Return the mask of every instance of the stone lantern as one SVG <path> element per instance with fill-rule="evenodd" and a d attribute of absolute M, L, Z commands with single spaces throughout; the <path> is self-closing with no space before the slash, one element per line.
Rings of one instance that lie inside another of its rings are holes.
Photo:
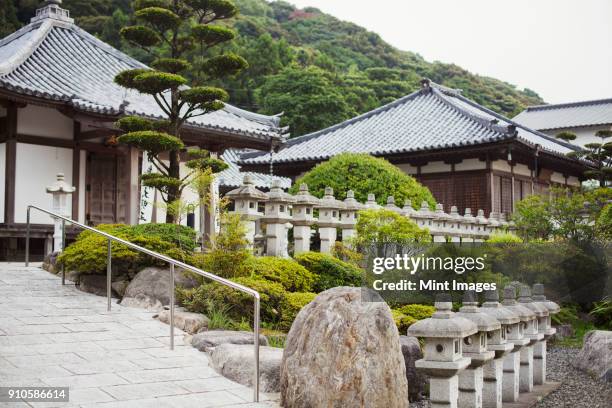
<path fill-rule="evenodd" d="M 536 304 L 537 303 L 547 308 L 550 314 L 545 319 L 545 321 L 540 323 L 539 331 L 544 334 L 544 340 L 537 343 L 534 348 L 534 384 L 541 385 L 546 382 L 546 368 L 547 346 L 547 340 L 555 334 L 556 329 L 551 326 L 551 315 L 558 313 L 560 309 L 559 305 L 554 302 L 547 300 L 544 294 L 544 286 L 538 283 L 533 285 L 533 294 L 532 298 Z"/>
<path fill-rule="evenodd" d="M 408 335 L 424 338 L 425 343 L 423 359 L 417 360 L 415 364 L 416 369 L 422 372 L 430 377 L 431 408 L 458 408 L 459 381 L 457 374 L 470 365 L 472 359 L 463 356 L 462 351 L 463 339 L 474 334 L 478 331 L 477 326 L 471 321 L 459 316 L 452 312 L 452 300 L 450 294 L 437 294 L 435 303 L 436 311 L 431 318 L 421 320 L 413 324 L 408 330 Z"/>
<path fill-rule="evenodd" d="M 342 231 L 342 242 L 349 247 L 351 239 L 355 236 L 355 226 L 357 222 L 357 212 L 364 207 L 354 198 L 354 191 L 349 190 L 344 201 L 344 207 L 340 211 L 340 224 Z"/>
<path fill-rule="evenodd" d="M 450 213 L 447 217 L 447 230 L 451 238 L 451 242 L 457 243 L 461 242 L 461 235 L 462 235 L 460 230 L 463 218 L 458 212 L 457 206 L 452 206 Z"/>
<path fill-rule="evenodd" d="M 473 322 L 478 327 L 478 332 L 463 339 L 463 355 L 471 358 L 471 363 L 469 367 L 459 374 L 459 408 L 478 408 L 482 407 L 483 395 L 483 366 L 494 358 L 495 352 L 488 349 L 487 345 L 488 337 L 493 336 L 494 332 L 501 333 L 501 323 L 495 318 L 487 314 L 483 313 L 479 310 L 475 292 L 469 290 L 464 293 L 463 304 L 456 316 L 462 317 Z"/>
<path fill-rule="evenodd" d="M 295 196 L 295 202 L 293 205 L 294 247 L 294 254 L 297 254 L 310 251 L 311 227 L 316 221 L 314 214 L 314 207 L 318 204 L 319 199 L 310 194 L 306 184 L 301 184 L 298 192 Z"/>
<path fill-rule="evenodd" d="M 443 211 L 443 204 L 439 203 L 436 205 L 436 209 L 433 215 L 432 227 L 430 231 L 433 236 L 433 242 L 442 243 L 446 242 L 446 236 L 447 234 L 446 227 L 448 215 Z"/>
<path fill-rule="evenodd" d="M 332 187 L 326 187 L 324 196 L 315 207 L 319 210 L 318 225 L 319 225 L 320 245 L 320 253 L 330 253 L 337 239 L 337 229 L 340 224 L 339 218 L 340 210 L 344 208 L 344 203 L 334 198 L 334 193 Z"/>
<path fill-rule="evenodd" d="M 494 234 L 498 230 L 501 225 L 500 220 L 499 221 L 500 214 L 497 212 L 491 212 L 489 217 L 489 221 L 488 230 L 489 234 Z"/>
<path fill-rule="evenodd" d="M 483 367 L 483 376 L 484 380 L 483 389 L 483 408 L 502 408 L 503 383 L 503 360 L 506 355 L 514 350 L 515 345 L 508 340 L 507 333 L 513 333 L 513 327 L 518 328 L 520 321 L 519 316 L 499 303 L 499 296 L 497 290 L 485 291 L 485 301 L 481 306 L 480 311 L 493 317 L 499 321 L 501 325 L 501 330 L 492 332 L 487 335 L 487 348 L 495 352 L 495 358 Z M 514 396 L 514 389 L 509 389 L 508 393 Z M 514 382 L 510 381 L 508 383 L 513 386 Z M 518 395 L 518 383 L 516 392 Z M 519 330 L 514 330 L 517 334 Z"/>
<path fill-rule="evenodd" d="M 429 203 L 423 199 L 420 209 L 414 213 L 413 218 L 419 227 L 423 228 L 427 228 L 431 231 L 433 222 L 431 221 L 434 217 L 434 213 L 430 210 Z"/>
<path fill-rule="evenodd" d="M 366 203 L 364 204 L 366 209 L 378 209 L 382 208 L 376 201 L 375 195 L 371 193 L 369 194 L 368 194 Z"/>
<path fill-rule="evenodd" d="M 52 211 L 55 213 L 65 217 L 69 217 L 68 210 L 68 197 L 77 190 L 76 188 L 65 182 L 65 177 L 63 173 L 58 173 L 56 181 L 51 185 L 46 188 L 46 192 L 52 195 Z M 54 243 L 54 251 L 60 252 L 64 249 L 65 239 L 65 221 L 55 218 L 54 221 L 54 233 L 53 237 Z"/>
<path fill-rule="evenodd" d="M 288 257 L 287 249 L 288 243 L 288 229 L 287 224 L 291 225 L 292 218 L 290 210 L 290 206 L 296 201 L 295 197 L 287 193 L 282 190 L 280 180 L 275 180 L 268 195 L 268 199 L 265 204 L 265 214 L 262 220 L 266 225 L 266 254 L 270 256 Z"/>
<path fill-rule="evenodd" d="M 393 196 L 388 196 L 387 199 L 387 203 L 385 207 L 383 208 L 399 213 L 401 212 L 401 210 L 395 203 L 395 197 Z"/>
<path fill-rule="evenodd" d="M 528 343 L 520 349 L 519 370 L 519 392 L 530 392 L 533 387 L 533 345 L 544 337 L 538 333 L 536 314 L 532 310 L 517 302 L 516 297 L 516 286 L 510 285 L 505 287 L 504 292 L 504 298 L 503 305 L 518 314 L 520 319 L 524 338 L 528 340 Z M 506 370 L 506 365 L 503 369 Z"/>
<path fill-rule="evenodd" d="M 474 226 L 476 223 L 476 218 L 472 215 L 471 208 L 466 208 L 464 214 L 462 222 L 462 228 L 464 231 L 464 237 L 462 238 L 462 242 L 470 243 L 474 242 L 473 234 L 474 230 Z"/>
<path fill-rule="evenodd" d="M 416 210 L 412 207 L 412 203 L 410 199 L 406 199 L 404 205 L 401 210 L 401 214 L 407 217 L 412 219 L 414 214 L 416 213 Z"/>
<path fill-rule="evenodd" d="M 476 219 L 477 229 L 479 237 L 474 240 L 477 242 L 483 242 L 488 234 L 487 230 L 488 231 L 487 227 L 489 223 L 489 221 L 484 215 L 484 210 L 480 209 L 479 209 L 477 213 Z"/>
<path fill-rule="evenodd" d="M 246 238 L 250 246 L 253 247 L 256 231 L 256 224 L 258 220 L 262 218 L 263 214 L 257 210 L 259 202 L 268 200 L 268 195 L 257 189 L 254 185 L 253 177 L 247 174 L 244 178 L 242 186 L 227 193 L 226 196 L 234 202 L 234 208 L 233 213 L 240 215 L 246 227 Z"/>

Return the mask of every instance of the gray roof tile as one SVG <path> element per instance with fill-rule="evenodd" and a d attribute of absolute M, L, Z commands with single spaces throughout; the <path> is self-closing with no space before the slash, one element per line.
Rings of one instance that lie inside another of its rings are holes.
<path fill-rule="evenodd" d="M 114 77 L 123 70 L 146 67 L 146 66 L 106 44 L 68 21 L 45 18 L 32 23 L 0 41 L 0 87 L 16 93 L 65 103 L 79 110 L 99 114 L 116 115 L 124 113 L 156 118 L 164 117 L 163 113 L 152 97 L 122 88 L 113 82 Z M 226 104 L 224 109 L 192 119 L 187 123 L 189 127 L 215 130 L 265 140 L 280 138 L 280 117 L 256 114 Z"/>
<path fill-rule="evenodd" d="M 558 155 L 563 155 L 577 148 L 520 125 L 462 96 L 460 91 L 447 88 L 431 83 L 429 86 L 384 106 L 323 130 L 289 140 L 283 149 L 274 155 L 274 163 L 298 162 L 311 160 L 318 161 L 325 160 L 335 155 L 346 152 L 367 153 L 379 156 L 482 144 L 502 140 L 516 139 L 530 145 L 540 144 L 543 149 Z M 242 156 L 241 163 L 250 164 L 262 164 L 269 161 L 269 156 L 261 153 L 250 153 Z"/>
<path fill-rule="evenodd" d="M 514 118 L 514 121 L 529 127 L 540 130 L 548 130 L 588 126 L 605 125 L 612 125 L 612 98 L 597 100 L 562 104 L 534 106 L 529 107 Z"/>
<path fill-rule="evenodd" d="M 217 179 L 221 187 L 238 187 L 242 185 L 244 178 L 247 174 L 251 176 L 254 183 L 255 187 L 259 188 L 270 189 L 274 180 L 279 180 L 283 189 L 289 189 L 292 183 L 290 179 L 285 177 L 273 176 L 266 174 L 254 172 L 241 172 L 237 162 L 241 154 L 246 152 L 234 149 L 228 149 L 223 153 L 222 158 L 224 162 L 228 164 L 228 168 L 217 175 Z"/>

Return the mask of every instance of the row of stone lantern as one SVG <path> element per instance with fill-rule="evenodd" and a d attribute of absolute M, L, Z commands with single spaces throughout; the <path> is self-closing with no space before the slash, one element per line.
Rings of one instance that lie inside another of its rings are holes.
<path fill-rule="evenodd" d="M 456 313 L 452 312 L 452 300 L 449 294 L 438 294 L 435 304 L 436 311 L 432 317 L 413 324 L 408 330 L 409 335 L 423 338 L 425 342 L 423 358 L 415 363 L 417 369 L 430 377 L 430 399 L 432 408 L 501 408 L 503 402 L 517 402 L 520 393 L 532 392 L 534 384 L 543 385 L 546 380 L 546 340 L 556 332 L 550 325 L 550 315 L 559 312 L 559 305 L 545 299 L 542 284 L 534 284 L 534 297 L 528 286 L 513 284 L 504 288 L 504 301 L 500 303 L 497 291 L 485 292 L 485 302 L 479 308 L 474 291 L 465 291 L 461 309 Z M 517 287 L 521 293 L 517 302 L 516 296 Z"/>
<path fill-rule="evenodd" d="M 296 195 L 290 195 L 282 190 L 280 181 L 275 181 L 267 194 L 255 188 L 252 176 L 246 175 L 242 186 L 225 194 L 228 198 L 234 201 L 234 212 L 241 215 L 247 225 L 247 239 L 253 246 L 258 229 L 257 226 L 259 221 L 266 225 L 266 254 L 273 256 L 288 256 L 288 229 L 293 228 L 295 254 L 310 251 L 311 227 L 317 223 L 321 244 L 320 252 L 328 253 L 331 251 L 337 239 L 337 230 L 341 229 L 343 242 L 348 242 L 355 234 L 358 210 L 385 208 L 411 218 L 421 227 L 428 228 L 433 237 L 434 242 L 445 242 L 448 236 L 454 242 L 481 242 L 498 229 L 512 227 L 503 217 L 493 211 L 488 219 L 484 217 L 484 211 L 479 209 L 476 217 L 472 216 L 471 209 L 467 208 L 463 217 L 454 205 L 449 215 L 444 212 L 442 204 L 437 204 L 435 211 L 431 211 L 427 202 L 423 201 L 419 210 L 414 209 L 410 200 L 407 200 L 403 208 L 396 206 L 394 197 L 388 197 L 387 203 L 384 207 L 377 204 L 373 194 L 369 194 L 366 203 L 362 204 L 355 199 L 354 192 L 349 190 L 344 201 L 337 200 L 331 187 L 326 188 L 323 198 L 319 199 L 310 194 L 307 186 L 303 184 Z M 265 211 L 263 214 L 257 210 L 260 202 L 264 202 Z M 318 219 L 313 215 L 318 210 Z"/>

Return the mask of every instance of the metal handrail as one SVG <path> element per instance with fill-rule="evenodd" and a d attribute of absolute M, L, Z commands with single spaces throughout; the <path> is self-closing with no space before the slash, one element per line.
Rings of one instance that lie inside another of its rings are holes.
<path fill-rule="evenodd" d="M 36 206 L 28 204 L 27 211 L 26 243 L 25 266 L 29 266 L 30 215 L 30 210 L 33 209 L 40 211 L 58 219 L 62 219 L 62 236 L 63 248 L 65 245 L 65 226 L 66 222 L 108 238 L 107 261 L 107 307 L 109 312 L 111 308 L 111 257 L 112 253 L 111 244 L 113 240 L 130 248 L 166 262 L 170 265 L 171 284 L 170 305 L 170 349 L 174 350 L 174 307 L 175 277 L 174 270 L 176 266 L 235 289 L 254 297 L 254 342 L 255 364 L 254 393 L 254 401 L 259 402 L 259 379 L 260 375 L 259 358 L 260 308 L 260 296 L 259 292 L 247 287 L 184 263 L 169 257 L 150 250 L 89 226 L 80 223 L 71 219 Z M 65 284 L 65 271 L 62 267 L 62 284 Z"/>

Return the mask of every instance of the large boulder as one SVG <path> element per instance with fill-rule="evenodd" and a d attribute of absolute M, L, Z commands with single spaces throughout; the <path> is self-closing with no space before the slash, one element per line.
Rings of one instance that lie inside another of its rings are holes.
<path fill-rule="evenodd" d="M 169 305 L 170 301 L 171 286 L 170 273 L 169 268 L 147 267 L 136 274 L 136 275 L 126 288 L 121 304 L 125 306 L 138 307 L 149 309 L 159 309 L 163 306 Z M 198 282 L 183 271 L 175 269 L 175 285 L 190 288 L 197 286 Z"/>
<path fill-rule="evenodd" d="M 56 274 L 59 272 L 59 271 L 56 265 L 57 263 L 57 258 L 60 253 L 56 251 L 49 254 L 45 256 L 43 261 L 42 268 L 43 269 L 51 273 Z"/>
<path fill-rule="evenodd" d="M 408 336 L 400 336 L 400 341 L 401 349 L 404 359 L 406 370 L 406 376 L 408 383 L 408 392 L 410 401 L 418 401 L 422 399 L 427 384 L 426 377 L 416 371 L 415 362 L 423 357 L 422 351 L 418 340 L 416 337 Z"/>
<path fill-rule="evenodd" d="M 612 382 L 612 355 L 612 331 L 595 330 L 585 334 L 583 347 L 572 364 L 577 368 L 587 372 L 601 379 Z"/>
<path fill-rule="evenodd" d="M 323 292 L 299 312 L 287 336 L 281 369 L 281 401 L 283 406 L 295 408 L 328 407 L 408 408 L 408 388 L 404 358 L 400 346 L 400 338 L 389 308 L 386 303 L 362 301 L 362 289 L 353 287 L 338 287 Z"/>
<path fill-rule="evenodd" d="M 564 325 L 555 326 L 556 332 L 553 336 L 553 340 L 557 341 L 562 340 L 565 338 L 572 337 L 575 335 L 575 331 L 572 325 L 570 324 L 562 324 Z"/>
<path fill-rule="evenodd" d="M 201 351 L 208 351 L 222 344 L 226 344 L 245 345 L 254 344 L 254 334 L 250 332 L 242 331 L 218 330 L 212 330 L 210 331 L 204 331 L 197 334 L 192 337 L 192 346 Z M 268 346 L 268 342 L 265 336 L 260 335 L 260 345 Z"/>
<path fill-rule="evenodd" d="M 79 277 L 79 282 L 78 287 L 81 291 L 94 294 L 100 296 L 107 296 L 107 279 L 106 275 L 90 274 L 80 274 Z M 112 284 L 111 286 L 111 296 L 116 297 L 116 293 L 112 289 Z"/>
<path fill-rule="evenodd" d="M 253 345 L 226 344 L 220 345 L 212 350 L 210 354 L 211 366 L 219 373 L 227 378 L 246 386 L 253 387 L 254 373 L 254 349 Z M 283 356 L 283 350 L 279 348 L 269 347 L 264 346 L 259 348 L 260 374 L 260 389 L 264 392 L 278 392 L 280 388 L 280 367 Z"/>
<path fill-rule="evenodd" d="M 190 334 L 195 334 L 201 329 L 207 329 L 209 320 L 205 315 L 198 313 L 194 313 L 175 309 L 174 318 L 174 326 Z M 170 310 L 164 310 L 158 315 L 158 319 L 164 323 L 170 324 Z"/>

